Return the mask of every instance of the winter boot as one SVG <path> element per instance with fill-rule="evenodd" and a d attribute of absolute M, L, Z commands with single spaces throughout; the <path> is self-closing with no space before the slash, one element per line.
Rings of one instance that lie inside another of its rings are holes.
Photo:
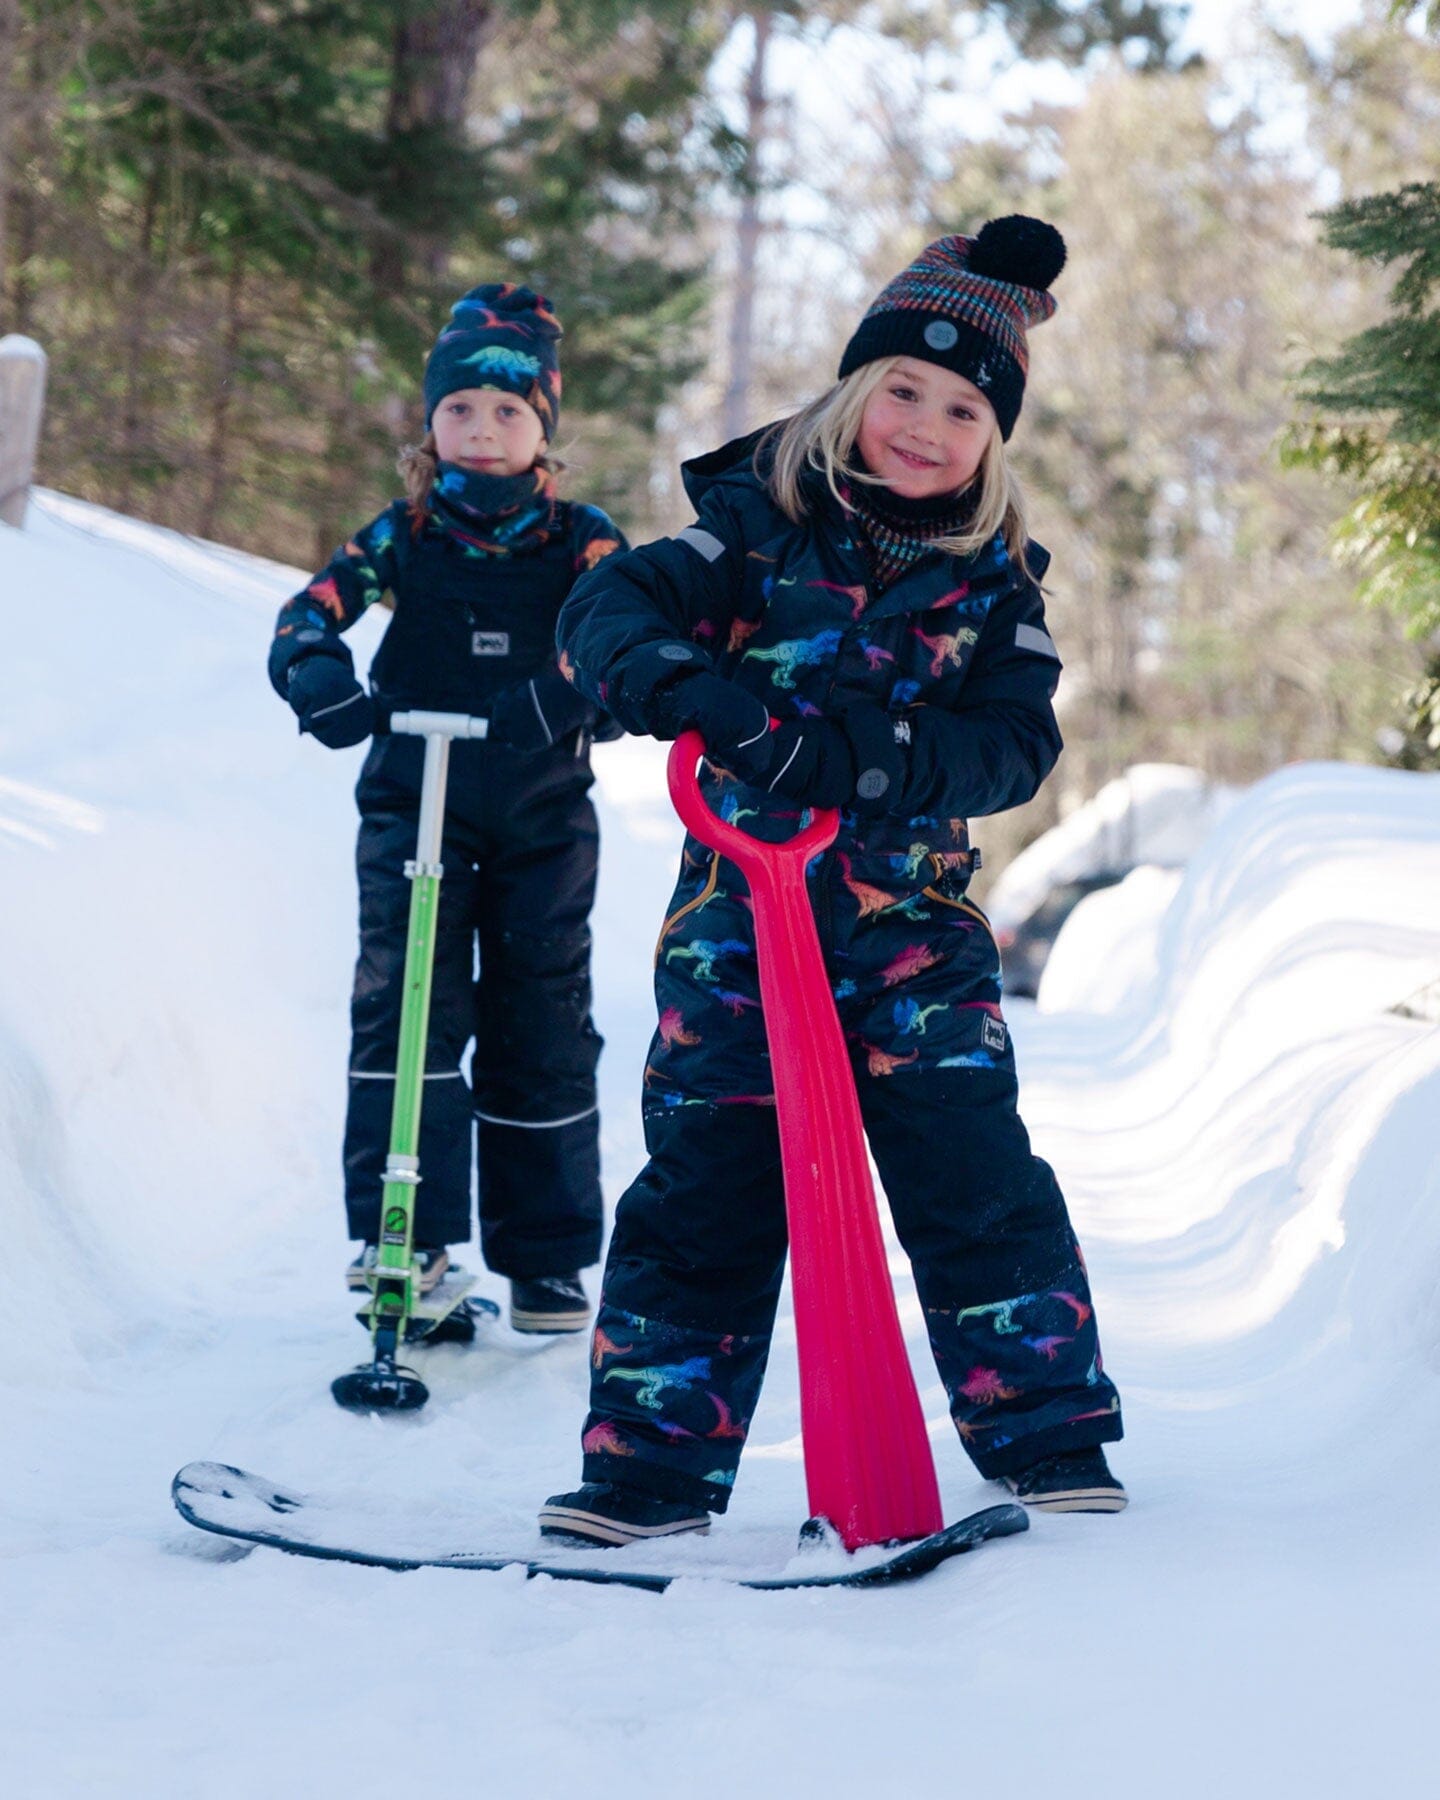
<path fill-rule="evenodd" d="M 514 1331 L 528 1333 L 574 1333 L 586 1329 L 590 1319 L 589 1304 L 578 1272 L 570 1275 L 545 1277 L 529 1280 L 511 1280 L 510 1320 Z"/>
<path fill-rule="evenodd" d="M 668 1501 L 629 1487 L 605 1483 L 585 1483 L 578 1490 L 550 1497 L 539 1513 L 541 1535 L 609 1547 L 685 1533 L 709 1533 L 710 1515 L 696 1506 Z"/>
<path fill-rule="evenodd" d="M 417 1247 L 414 1251 L 414 1258 L 419 1267 L 418 1292 L 426 1295 L 439 1283 L 449 1266 L 448 1250 L 444 1246 L 436 1247 Z M 347 1288 L 354 1290 L 364 1290 L 370 1286 L 370 1276 L 376 1271 L 378 1260 L 378 1246 L 367 1243 L 346 1270 Z"/>
<path fill-rule="evenodd" d="M 1114 1513 L 1124 1509 L 1129 1500 L 1121 1483 L 1111 1474 L 1102 1449 L 1097 1447 L 1047 1456 L 1002 1479 L 1019 1501 L 1037 1511 Z"/>

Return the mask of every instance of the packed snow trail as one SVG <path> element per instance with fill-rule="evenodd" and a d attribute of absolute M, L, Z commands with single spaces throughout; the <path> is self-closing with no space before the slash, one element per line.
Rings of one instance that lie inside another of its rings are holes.
<path fill-rule="evenodd" d="M 1240 800 L 1175 891 L 1133 879 L 1076 911 L 1035 1008 L 1015 1006 L 1024 1114 L 1066 1188 L 1092 1267 L 1108 1362 L 1125 1396 L 1129 1435 L 1113 1457 L 1134 1498 L 1120 1518 L 1058 1517 L 893 1592 L 769 1595 L 683 1582 L 663 1597 L 442 1571 L 399 1574 L 233 1550 L 175 1518 L 169 1476 L 196 1457 L 245 1464 L 297 1486 L 371 1493 L 425 1518 L 470 1516 L 477 1542 L 532 1544 L 536 1502 L 574 1479 L 587 1373 L 585 1342 L 536 1343 L 497 1328 L 486 1349 L 429 1352 L 430 1407 L 408 1418 L 353 1419 L 331 1403 L 327 1382 L 364 1352 L 344 1287 L 338 1157 L 354 915 L 351 788 L 359 760 L 300 741 L 262 675 L 270 620 L 298 573 L 44 496 L 24 534 L 0 530 L 8 676 L 0 717 L 0 1201 L 10 1302 L 0 1543 L 0 1721 L 8 1791 L 23 1799 L 358 1794 L 439 1771 L 499 1793 L 615 1785 L 641 1797 L 735 1783 L 757 1796 L 866 1796 L 919 1788 L 1143 1800 L 1429 1791 L 1439 1549 L 1427 1484 L 1440 1452 L 1440 1030 L 1386 1010 L 1440 970 L 1440 781 L 1360 769 L 1300 766 Z M 610 1198 L 639 1165 L 638 1084 L 650 1028 L 649 957 L 678 850 L 657 748 L 629 741 L 598 753 L 604 845 L 595 961 Z M 783 1567 L 804 1510 L 792 1330 L 786 1313 L 734 1508 L 705 1549 L 732 1567 Z M 891 1254 L 949 1518 L 1006 1497 L 973 1476 L 952 1435 L 900 1254 Z"/>

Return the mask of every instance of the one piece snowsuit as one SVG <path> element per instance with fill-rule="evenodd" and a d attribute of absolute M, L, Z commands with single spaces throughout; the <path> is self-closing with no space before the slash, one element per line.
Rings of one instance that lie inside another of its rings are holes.
<path fill-rule="evenodd" d="M 1104 1373 L 1084 1265 L 1053 1171 L 1032 1153 L 1021 1118 L 996 945 L 985 917 L 964 895 L 974 864 L 966 819 L 1022 803 L 1034 793 L 1061 749 L 1051 701 L 1060 668 L 1036 584 L 1011 561 L 1000 538 L 966 562 L 933 552 L 877 596 L 845 516 L 818 483 L 807 522 L 795 525 L 773 504 L 752 464 L 753 438 L 685 466 L 698 523 L 678 535 L 611 560 L 577 584 L 560 615 L 562 665 L 589 698 L 622 693 L 624 659 L 640 645 L 678 639 L 706 650 L 718 671 L 760 696 L 779 720 L 875 701 L 910 724 L 909 775 L 892 811 L 876 819 L 843 812 L 838 840 L 810 869 L 812 904 L 856 1079 L 867 1136 L 918 1288 L 933 1351 L 963 1443 L 982 1474 L 995 1478 L 1050 1453 L 1100 1444 L 1121 1436 L 1118 1393 Z M 656 950 L 659 1025 L 643 1080 L 648 1164 L 619 1202 L 595 1332 L 590 1412 L 584 1429 L 584 1480 L 621 1482 L 679 1502 L 724 1511 L 762 1381 L 787 1246 L 778 1138 L 746 884 L 736 867 L 687 836 L 678 886 Z M 702 784 L 721 815 L 772 841 L 797 829 L 796 806 L 711 771 Z M 1049 557 L 1031 545 L 1029 563 L 1042 574 Z"/>
<path fill-rule="evenodd" d="M 589 731 L 582 728 L 531 755 L 484 741 L 456 740 L 451 749 L 415 1215 L 415 1242 L 436 1246 L 469 1239 L 473 1130 L 482 1250 L 490 1269 L 518 1281 L 574 1271 L 598 1260 L 602 1227 L 595 1076 L 601 1042 L 590 1018 L 590 917 L 595 887 L 599 831 L 590 799 Z M 554 636 L 559 609 L 577 574 L 625 544 L 615 525 L 598 508 L 554 501 L 550 529 L 509 554 L 485 554 L 438 519 L 397 501 L 347 543 L 280 615 L 270 662 L 271 680 L 284 695 L 288 663 L 310 653 L 350 656 L 339 635 L 388 590 L 396 607 L 369 674 L 380 717 L 408 708 L 486 714 L 499 691 L 531 677 L 556 679 Z M 357 785 L 360 945 L 352 1001 L 352 1040 L 344 1150 L 346 1205 L 351 1237 L 375 1240 L 394 1089 L 410 890 L 404 864 L 415 856 L 424 741 L 380 728 L 371 744 Z M 459 1064 L 474 1038 L 469 1085 Z"/>

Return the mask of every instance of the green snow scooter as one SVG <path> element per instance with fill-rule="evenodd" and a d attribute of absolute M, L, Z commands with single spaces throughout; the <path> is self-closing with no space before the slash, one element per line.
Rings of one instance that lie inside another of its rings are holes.
<path fill-rule="evenodd" d="M 371 1329 L 374 1359 L 333 1380 L 330 1390 L 339 1405 L 354 1411 L 413 1410 L 425 1405 L 430 1391 L 416 1373 L 397 1362 L 403 1345 L 474 1336 L 474 1317 L 499 1315 L 493 1302 L 466 1297 L 475 1279 L 452 1267 L 430 1294 L 421 1296 L 413 1248 L 415 1191 L 421 1179 L 418 1149 L 442 865 L 440 861 L 450 745 L 454 738 L 484 739 L 489 728 L 486 717 L 411 710 L 393 715 L 389 724 L 391 733 L 425 737 L 425 748 L 416 857 L 404 867 L 412 883 L 390 1143 L 384 1174 L 376 1269 L 370 1276 L 372 1296 L 359 1316 Z M 464 1328 L 456 1329 L 465 1308 Z"/>

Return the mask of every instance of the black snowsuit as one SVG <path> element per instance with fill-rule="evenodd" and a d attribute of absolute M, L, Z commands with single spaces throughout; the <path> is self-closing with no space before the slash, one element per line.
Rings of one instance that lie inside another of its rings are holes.
<path fill-rule="evenodd" d="M 966 1450 L 986 1477 L 1010 1472 L 1044 1455 L 1120 1437 L 1119 1397 L 1103 1370 L 1084 1266 L 1053 1171 L 1033 1154 L 1017 1110 L 1013 1049 L 1001 1014 L 999 953 L 985 917 L 964 895 L 973 866 L 966 818 L 1020 804 L 1034 793 L 1061 749 L 1050 701 L 1060 668 L 1037 587 L 996 542 L 964 563 L 936 552 L 877 595 L 843 514 L 822 489 L 797 527 L 770 501 L 746 440 L 685 467 L 698 522 L 681 534 L 609 561 L 577 584 L 561 613 L 559 641 L 580 690 L 640 730 L 623 701 L 625 660 L 641 646 L 679 639 L 708 651 L 717 671 L 758 694 L 781 720 L 875 701 L 910 723 L 909 772 L 889 814 L 865 821 L 844 812 L 837 843 L 811 867 L 812 901 L 872 1151 L 917 1283 L 937 1364 Z M 648 1164 L 619 1202 L 595 1336 L 583 1473 L 717 1511 L 725 1508 L 762 1380 L 787 1246 L 779 1150 L 746 884 L 736 867 L 687 836 L 680 878 L 656 956 L 659 1027 L 643 1083 Z M 712 806 L 760 837 L 791 836 L 796 807 L 712 772 L 705 783 Z M 1043 574 L 1048 557 L 1031 545 L 1029 563 Z"/>
<path fill-rule="evenodd" d="M 598 1260 L 602 1227 L 595 1074 L 601 1042 L 590 1018 L 590 917 L 596 878 L 598 830 L 590 799 L 589 730 L 579 730 L 532 755 L 483 741 L 458 740 L 451 746 L 414 1239 L 431 1246 L 469 1239 L 473 1111 L 482 1250 L 491 1270 L 518 1280 L 575 1271 Z M 555 669 L 554 631 L 559 609 L 578 572 L 625 544 L 616 527 L 597 509 L 557 501 L 553 533 L 538 547 L 503 556 L 480 555 L 428 516 L 421 523 L 398 501 L 342 548 L 306 590 L 283 608 L 271 657 L 271 681 L 284 694 L 287 664 L 302 654 L 350 654 L 337 636 L 389 589 L 396 611 L 372 663 L 370 684 L 382 716 L 410 708 L 484 714 L 502 689 Z M 378 731 L 357 784 L 360 945 L 352 1002 L 352 1042 L 344 1160 L 348 1227 L 353 1238 L 375 1240 L 393 1099 L 410 891 L 403 867 L 415 854 L 424 740 Z M 459 1064 L 474 1039 L 469 1084 Z"/>

